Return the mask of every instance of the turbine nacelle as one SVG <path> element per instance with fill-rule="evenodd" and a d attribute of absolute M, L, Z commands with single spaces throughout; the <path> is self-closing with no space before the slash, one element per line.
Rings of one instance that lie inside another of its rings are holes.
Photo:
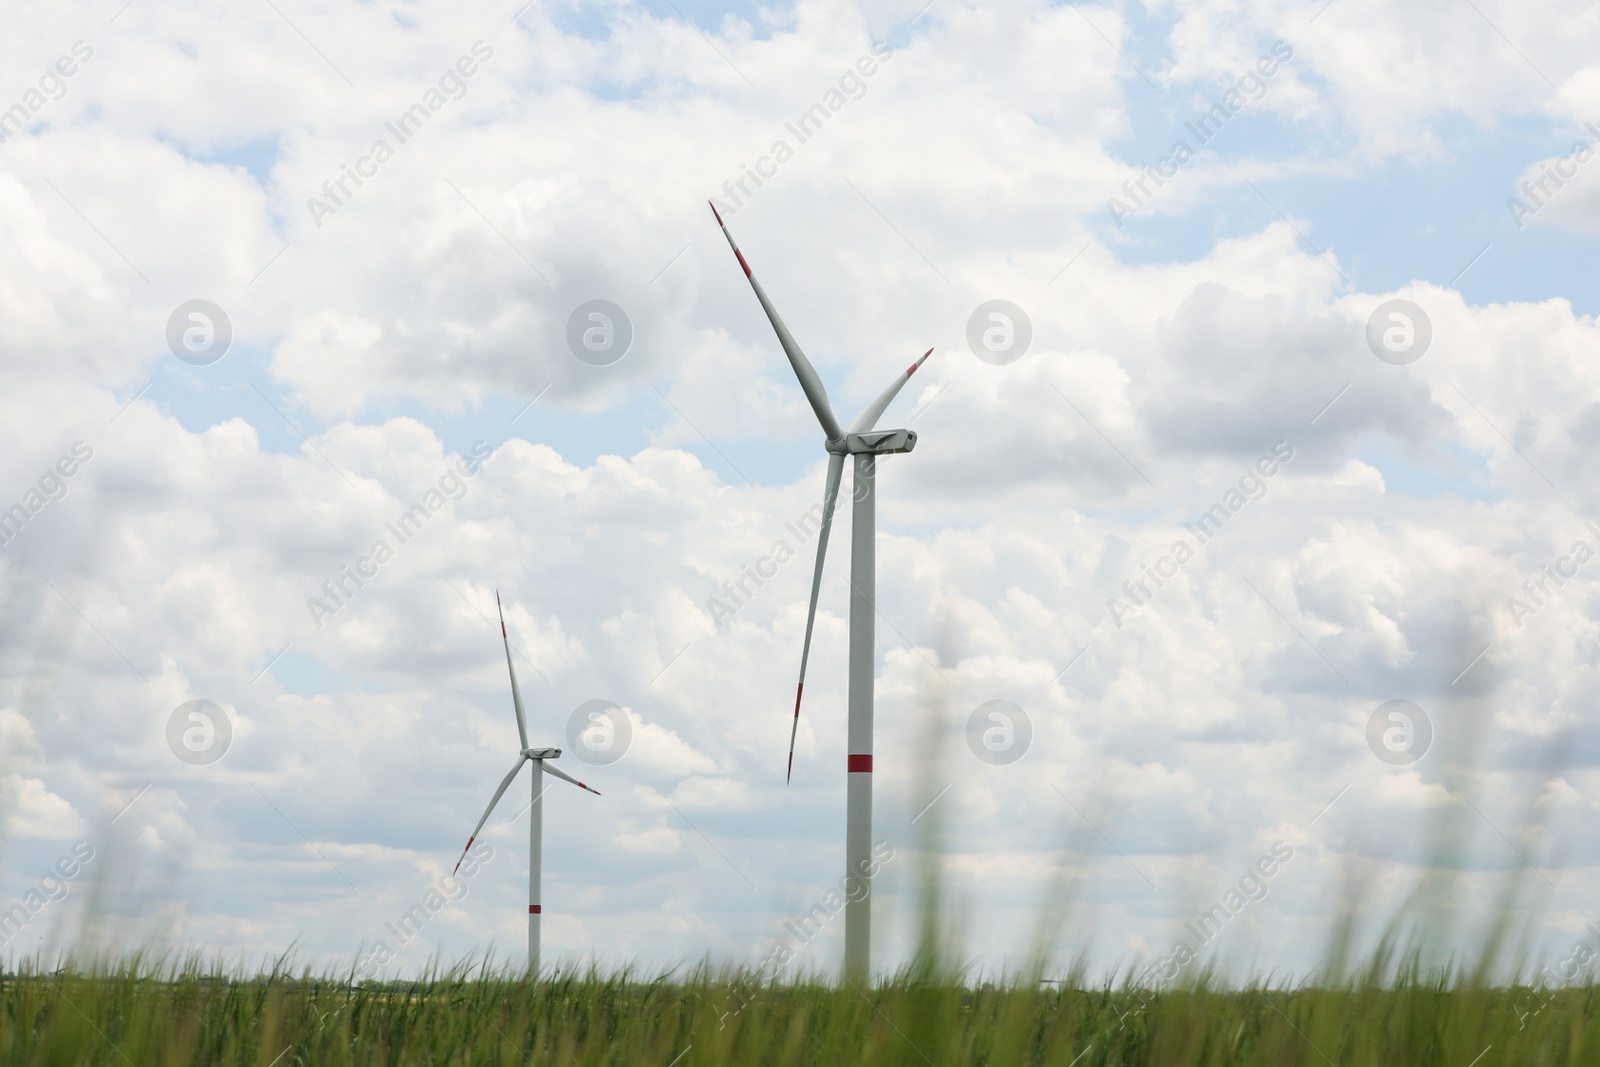
<path fill-rule="evenodd" d="M 839 455 L 859 455 L 864 454 L 879 455 L 911 453 L 917 441 L 917 434 L 912 430 L 897 429 L 846 433 L 841 440 L 826 442 L 826 449 L 829 453 Z"/>
<path fill-rule="evenodd" d="M 521 753 L 525 757 L 531 759 L 549 759 L 560 758 L 562 751 L 558 748 L 524 748 Z"/>

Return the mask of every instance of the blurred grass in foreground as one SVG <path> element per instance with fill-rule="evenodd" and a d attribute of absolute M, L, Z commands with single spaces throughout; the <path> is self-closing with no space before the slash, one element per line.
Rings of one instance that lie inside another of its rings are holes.
<path fill-rule="evenodd" d="M 1339 987 L 1208 989 L 1201 985 L 1166 992 L 1030 983 L 978 987 L 916 977 L 914 968 L 868 990 L 814 981 L 759 989 L 747 972 L 701 970 L 681 980 L 565 970 L 534 984 L 521 975 L 459 967 L 407 982 L 351 984 L 336 977 L 274 972 L 249 978 L 190 965 L 160 967 L 136 960 L 118 966 L 6 975 L 0 995 L 0 1063 L 138 1065 L 543 1064 L 616 1065 L 899 1064 L 967 1065 L 1433 1064 L 1454 1065 L 1600 1063 L 1600 1017 L 1594 986 L 1539 992 L 1426 977 L 1410 966 L 1381 984 L 1374 975 Z"/>
<path fill-rule="evenodd" d="M 865 987 L 812 975 L 764 983 L 758 970 L 702 966 L 651 976 L 640 971 L 560 968 L 539 978 L 484 961 L 432 968 L 413 980 L 357 981 L 354 974 L 297 970 L 286 956 L 264 972 L 224 968 L 201 958 L 119 953 L 104 932 L 106 887 L 134 882 L 109 876 L 111 853 L 100 864 L 78 945 L 56 970 L 25 958 L 0 975 L 0 1065 L 106 1065 L 110 1067 L 527 1064 L 717 1067 L 724 1065 L 1049 1065 L 1055 1067 L 1247 1065 L 1600 1065 L 1600 1006 L 1587 939 L 1553 970 L 1530 961 L 1533 921 L 1547 898 L 1532 860 L 1503 868 L 1488 924 L 1468 958 L 1452 948 L 1471 837 L 1466 803 L 1434 809 L 1422 840 L 1427 860 L 1395 913 L 1375 916 L 1360 862 L 1347 865 L 1321 967 L 1305 980 L 1221 978 L 1216 955 L 1204 955 L 1159 990 L 1132 979 L 1142 960 L 1097 985 L 1083 961 L 1095 924 L 1079 915 L 1083 892 L 1065 857 L 1085 854 L 1089 831 L 1068 821 L 1062 855 L 1038 909 L 1031 965 L 998 983 L 974 984 L 963 964 L 964 908 L 947 900 L 943 809 L 929 802 L 914 851 L 917 949 L 909 965 Z M 1482 699 L 1458 701 L 1439 760 L 1452 795 L 1461 780 L 1474 789 Z M 925 695 L 929 721 L 915 795 L 937 799 L 943 777 L 945 705 Z M 1544 822 L 1534 781 L 1519 823 L 1523 841 L 1537 841 Z M 1056 982 L 1051 957 L 1062 940 L 1077 946 L 1078 961 Z M 1379 936 L 1369 953 L 1357 952 L 1362 925 Z"/>

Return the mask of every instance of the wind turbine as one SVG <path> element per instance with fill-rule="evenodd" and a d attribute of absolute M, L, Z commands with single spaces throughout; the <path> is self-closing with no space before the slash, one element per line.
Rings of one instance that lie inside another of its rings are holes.
<path fill-rule="evenodd" d="M 517 761 L 498 787 L 468 841 L 455 868 L 457 872 L 484 824 L 525 763 L 532 763 L 532 796 L 530 816 L 530 845 L 528 907 L 528 961 L 530 974 L 537 974 L 540 962 L 540 928 L 542 916 L 541 892 L 542 856 L 542 796 L 546 788 L 543 779 L 545 772 L 597 795 L 598 791 L 545 762 L 559 757 L 562 751 L 557 748 L 533 748 L 529 746 L 525 712 L 512 660 L 498 591 L 496 595 L 521 747 Z"/>
<path fill-rule="evenodd" d="M 712 211 L 767 317 L 825 434 L 829 462 L 791 734 L 786 781 L 791 779 L 795 739 L 828 539 L 846 455 L 854 458 L 854 482 L 851 547 L 848 684 L 846 878 L 864 881 L 868 890 L 860 895 L 847 892 L 844 971 L 849 978 L 868 978 L 870 965 L 870 909 L 874 675 L 875 671 L 875 468 L 876 456 L 911 452 L 918 436 L 911 430 L 875 430 L 875 424 L 905 384 L 934 351 L 930 349 L 906 370 L 845 429 L 836 419 L 819 376 L 785 326 L 712 203 Z"/>

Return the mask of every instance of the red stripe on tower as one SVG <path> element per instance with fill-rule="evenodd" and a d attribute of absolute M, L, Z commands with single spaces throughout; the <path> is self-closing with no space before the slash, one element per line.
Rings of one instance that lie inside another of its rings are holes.
<path fill-rule="evenodd" d="M 847 773 L 872 773 L 873 754 L 848 754 Z"/>
<path fill-rule="evenodd" d="M 529 904 L 529 914 L 541 914 L 541 905 L 535 904 Z"/>

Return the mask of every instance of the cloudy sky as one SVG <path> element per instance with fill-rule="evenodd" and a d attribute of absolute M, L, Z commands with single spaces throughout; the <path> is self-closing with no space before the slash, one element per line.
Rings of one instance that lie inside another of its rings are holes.
<path fill-rule="evenodd" d="M 404 945 L 389 930 L 449 869 L 518 745 L 493 602 L 500 591 L 534 735 L 605 795 L 554 787 L 545 800 L 546 956 L 666 965 L 699 958 L 753 962 L 842 876 L 848 512 L 842 509 L 824 584 L 792 785 L 782 777 L 813 549 L 787 532 L 822 494 L 822 434 L 705 202 L 713 197 L 846 420 L 929 346 L 935 353 L 881 422 L 920 437 L 879 469 L 876 837 L 898 850 L 878 882 L 875 964 L 903 961 L 912 942 L 919 841 L 938 835 L 965 955 L 985 969 L 1019 965 L 1067 903 L 1054 951 L 1109 966 L 1157 956 L 1274 848 L 1291 853 L 1206 952 L 1241 966 L 1308 968 L 1352 898 L 1371 924 L 1396 911 L 1432 863 L 1428 911 L 1464 944 L 1508 885 L 1530 943 L 1559 952 L 1597 918 L 1600 727 L 1595 721 L 1600 511 L 1590 477 L 1600 433 L 1600 345 L 1591 259 L 1600 222 L 1600 15 L 1576 0 L 1332 0 L 1095 4 L 601 2 L 95 2 L 11 10 L 0 44 L 0 510 L 0 907 L 28 912 L 6 953 L 46 948 L 93 904 L 114 934 L 254 960 L 286 950 L 345 964 L 388 942 L 394 971 L 524 942 L 528 815 L 525 779 L 483 831 L 493 857 Z M 595 699 L 621 707 L 633 739 L 620 761 L 590 768 L 573 755 L 568 720 Z M 783 540 L 799 552 L 734 605 L 725 592 Z M 837 967 L 842 918 L 800 951 L 802 967 Z M 992 701 L 1009 701 L 1013 749 L 984 749 Z M 43 874 L 83 840 L 96 851 L 63 885 Z M 417 504 L 427 518 L 403 540 L 390 527 Z"/>

